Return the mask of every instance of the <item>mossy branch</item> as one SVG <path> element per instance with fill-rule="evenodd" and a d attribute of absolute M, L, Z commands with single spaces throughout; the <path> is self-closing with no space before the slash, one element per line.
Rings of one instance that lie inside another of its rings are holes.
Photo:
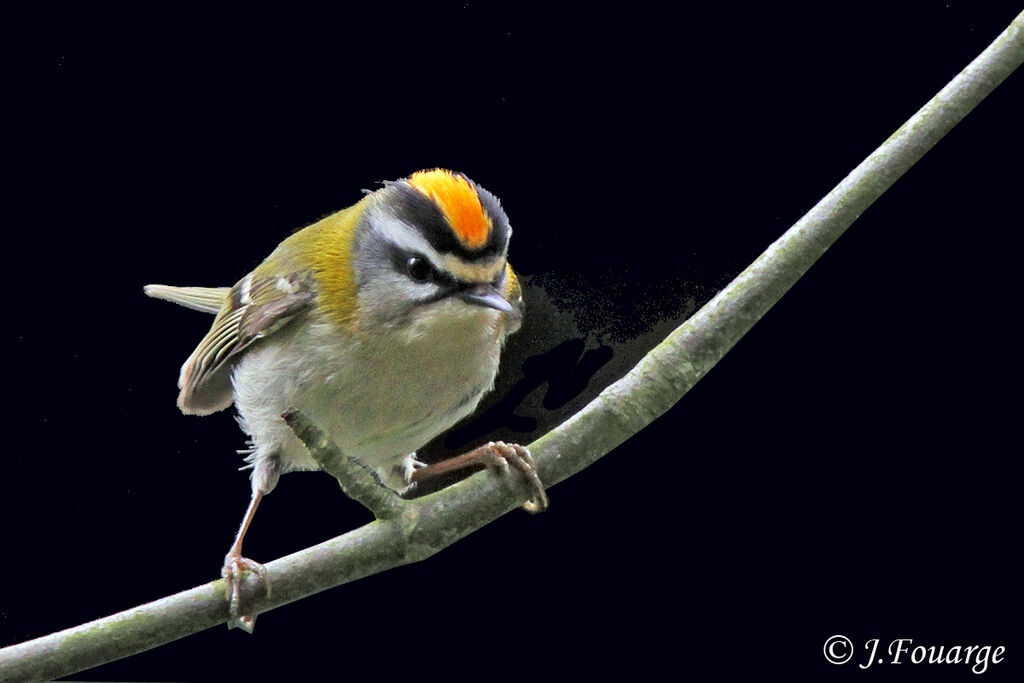
<path fill-rule="evenodd" d="M 324 433 L 299 412 L 290 409 L 282 416 L 294 432 L 307 447 L 322 469 L 336 478 L 346 496 L 358 502 L 371 511 L 377 520 L 387 520 L 398 516 L 403 508 L 402 501 L 397 492 L 385 487 L 370 468 L 356 459 L 345 455 L 341 451 Z"/>
<path fill-rule="evenodd" d="M 719 361 L 860 214 L 1024 60 L 1024 12 L 988 48 L 729 285 L 646 356 L 635 368 L 562 425 L 529 446 L 548 487 L 582 470 L 665 412 Z M 339 537 L 266 564 L 274 588 L 271 599 L 258 599 L 262 592 L 253 580 L 245 584 L 243 597 L 259 613 L 386 569 L 426 558 L 519 505 L 522 501 L 496 478 L 482 473 L 434 494 L 395 505 L 365 480 L 365 474 L 342 463 L 348 480 L 357 482 L 348 493 L 373 509 L 379 520 Z M 93 622 L 0 650 L 0 680 L 34 680 L 60 677 L 137 653 L 225 622 L 228 616 L 222 579 Z"/>

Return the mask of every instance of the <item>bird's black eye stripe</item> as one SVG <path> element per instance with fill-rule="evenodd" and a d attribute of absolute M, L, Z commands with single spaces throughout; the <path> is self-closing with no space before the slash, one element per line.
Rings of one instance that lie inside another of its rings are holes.
<path fill-rule="evenodd" d="M 408 277 L 412 280 L 418 282 L 425 282 L 433 279 L 435 271 L 428 259 L 420 255 L 392 247 L 387 252 L 393 268 L 399 273 Z"/>
<path fill-rule="evenodd" d="M 426 282 L 434 283 L 446 288 L 454 288 L 459 284 L 451 275 L 438 271 L 426 257 L 418 254 L 395 248 L 390 251 L 390 259 L 396 271 L 408 277 L 412 281 L 421 283 Z"/>

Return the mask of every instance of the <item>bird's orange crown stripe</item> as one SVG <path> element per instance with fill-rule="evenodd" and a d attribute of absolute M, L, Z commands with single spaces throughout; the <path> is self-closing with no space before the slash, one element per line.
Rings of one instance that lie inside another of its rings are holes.
<path fill-rule="evenodd" d="M 408 180 L 409 184 L 434 202 L 439 208 L 459 240 L 469 249 L 476 249 L 486 244 L 492 228 L 492 221 L 483 208 L 475 187 L 464 176 L 442 169 L 434 169 L 415 173 Z"/>

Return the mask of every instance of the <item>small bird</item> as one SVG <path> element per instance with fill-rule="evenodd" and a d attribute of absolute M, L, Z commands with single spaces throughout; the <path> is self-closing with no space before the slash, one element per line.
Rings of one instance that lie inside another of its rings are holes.
<path fill-rule="evenodd" d="M 417 172 L 369 193 L 359 202 L 290 235 L 258 267 L 229 288 L 146 286 L 146 294 L 217 315 L 210 330 L 180 369 L 178 405 L 185 414 L 206 415 L 236 405 L 239 425 L 249 438 L 246 461 L 251 469 L 252 498 L 221 572 L 228 584 L 229 624 L 251 631 L 255 617 L 239 606 L 242 571 L 257 572 L 270 592 L 263 566 L 242 556 L 242 541 L 263 496 L 275 488 L 281 473 L 320 468 L 281 416 L 296 409 L 325 432 L 345 453 L 373 469 L 382 484 L 405 496 L 420 482 L 449 471 L 483 465 L 507 472 L 511 463 L 531 484 L 534 496 L 522 507 L 534 513 L 547 509 L 548 500 L 531 455 L 521 446 L 494 442 L 451 460 L 427 466 L 415 457 L 419 448 L 469 414 L 493 387 L 505 339 L 520 328 L 524 309 L 521 287 L 506 257 L 512 228 L 497 198 L 462 174 L 436 169 Z"/>

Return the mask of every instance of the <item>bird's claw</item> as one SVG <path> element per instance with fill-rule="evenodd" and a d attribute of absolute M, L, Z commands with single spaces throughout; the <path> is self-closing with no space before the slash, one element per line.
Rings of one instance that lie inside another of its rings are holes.
<path fill-rule="evenodd" d="M 244 572 L 248 571 L 257 575 L 264 587 L 266 597 L 270 597 L 271 585 L 266 568 L 261 564 L 236 554 L 229 554 L 225 559 L 221 573 L 226 582 L 229 611 L 229 618 L 227 623 L 229 628 L 240 628 L 249 633 L 253 631 L 256 615 L 248 611 L 243 612 L 241 605 L 241 588 Z"/>
<path fill-rule="evenodd" d="M 517 444 L 508 444 L 500 441 L 488 443 L 484 448 L 483 461 L 487 466 L 500 471 L 503 475 L 510 475 L 512 465 L 526 478 L 527 482 L 533 490 L 533 497 L 521 507 L 533 515 L 547 510 L 549 506 L 549 500 L 545 488 L 538 475 L 536 462 L 527 448 Z"/>

